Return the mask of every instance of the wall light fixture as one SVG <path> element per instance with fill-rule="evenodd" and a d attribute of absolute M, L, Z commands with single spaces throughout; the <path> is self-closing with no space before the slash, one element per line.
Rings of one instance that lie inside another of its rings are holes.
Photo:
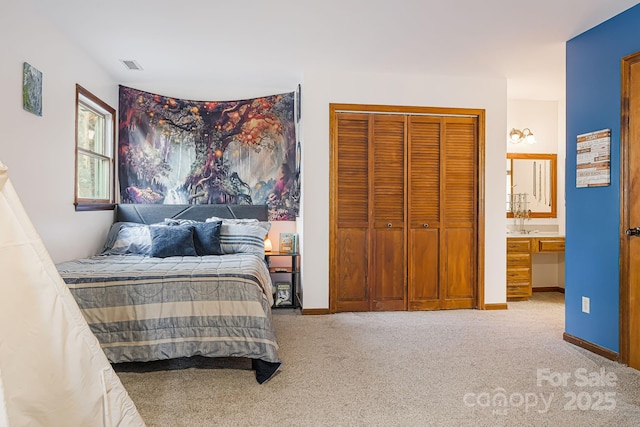
<path fill-rule="evenodd" d="M 524 142 L 528 144 L 534 144 L 536 141 L 533 134 L 529 128 L 525 128 L 521 130 L 513 128 L 509 133 L 509 142 L 514 144 L 518 144 Z"/>

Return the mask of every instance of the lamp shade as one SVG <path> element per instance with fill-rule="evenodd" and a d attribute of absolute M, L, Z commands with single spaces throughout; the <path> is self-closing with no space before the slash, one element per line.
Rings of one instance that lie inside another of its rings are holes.
<path fill-rule="evenodd" d="M 522 131 L 519 130 L 514 128 L 510 131 L 509 136 L 510 142 L 516 144 L 521 142 L 523 135 Z"/>
<path fill-rule="evenodd" d="M 536 142 L 533 134 L 528 128 L 524 128 L 526 129 L 523 129 L 522 133 L 524 140 L 527 144 L 533 144 Z"/>

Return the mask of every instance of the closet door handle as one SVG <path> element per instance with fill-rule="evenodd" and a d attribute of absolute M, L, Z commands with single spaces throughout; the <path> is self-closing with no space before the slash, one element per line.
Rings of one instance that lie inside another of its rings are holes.
<path fill-rule="evenodd" d="M 423 226 L 423 228 L 428 228 L 429 226 L 429 224 L 428 223 L 424 223 Z"/>
<path fill-rule="evenodd" d="M 388 223 L 387 226 L 389 228 L 393 227 L 392 226 L 392 223 Z"/>

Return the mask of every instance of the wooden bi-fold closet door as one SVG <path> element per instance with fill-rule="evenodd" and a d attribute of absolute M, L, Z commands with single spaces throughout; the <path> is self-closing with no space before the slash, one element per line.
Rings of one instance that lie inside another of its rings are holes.
<path fill-rule="evenodd" d="M 475 296 L 477 197 L 477 117 L 417 116 L 398 114 L 337 112 L 335 118 L 332 148 L 331 295 L 331 311 L 425 310 L 475 307 Z"/>
<path fill-rule="evenodd" d="M 334 163 L 335 199 L 332 203 L 334 223 L 333 231 L 335 246 L 331 269 L 338 285 L 334 288 L 337 311 L 405 310 L 406 300 L 405 209 L 404 173 L 405 155 L 404 147 L 406 120 L 403 116 L 379 116 L 370 114 L 340 113 L 337 117 L 337 143 L 334 147 Z"/>
<path fill-rule="evenodd" d="M 477 119 L 473 117 L 444 117 L 414 116 L 409 118 L 408 153 L 408 221 L 409 225 L 408 252 L 408 310 L 426 310 L 460 308 L 471 308 L 475 306 L 477 251 Z"/>

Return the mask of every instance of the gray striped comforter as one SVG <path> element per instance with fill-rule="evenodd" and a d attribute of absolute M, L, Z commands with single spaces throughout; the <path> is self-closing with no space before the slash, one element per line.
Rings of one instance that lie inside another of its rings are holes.
<path fill-rule="evenodd" d="M 76 300 L 91 329 L 98 339 L 111 363 L 155 360 L 194 356 L 221 357 L 246 357 L 279 363 L 276 338 L 271 316 L 272 297 L 270 276 L 263 259 L 256 254 L 233 254 L 218 256 L 154 258 L 137 255 L 119 255 L 99 256 L 58 264 L 57 268 Z"/>

